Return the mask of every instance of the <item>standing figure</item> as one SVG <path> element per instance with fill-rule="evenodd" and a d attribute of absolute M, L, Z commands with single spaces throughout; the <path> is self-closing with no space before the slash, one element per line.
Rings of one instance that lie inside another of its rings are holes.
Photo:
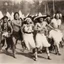
<path fill-rule="evenodd" d="M 20 13 L 16 12 L 14 14 L 14 20 L 12 22 L 13 33 L 12 37 L 13 35 L 13 41 L 15 45 L 15 49 L 16 47 L 17 42 L 20 38 L 21 41 L 22 39 L 21 35 L 22 37 L 21 29 L 22 24 L 21 20 L 19 16 L 19 14 Z"/>
<path fill-rule="evenodd" d="M 25 20 L 25 24 L 23 24 L 23 39 L 25 43 L 26 47 L 29 51 L 32 50 L 34 51 L 34 60 L 36 60 L 36 50 L 35 46 L 36 48 L 35 43 L 33 34 L 34 30 L 34 25 L 31 19 L 32 18 L 26 18 Z"/>
<path fill-rule="evenodd" d="M 12 34 L 14 45 L 14 49 L 16 49 L 16 47 L 18 40 L 22 40 L 22 38 L 21 27 L 22 23 L 20 17 L 19 19 L 19 14 L 20 13 L 16 12 L 14 14 L 14 20 L 12 22 L 13 34 Z"/>
<path fill-rule="evenodd" d="M 54 28 L 50 25 L 51 21 L 51 16 L 49 15 L 48 14 L 46 18 L 47 24 L 48 35 L 49 37 L 49 32 Z M 54 40 L 51 38 L 52 39 L 48 38 L 48 40 L 51 45 L 49 48 L 50 52 L 52 50 L 54 50 Z"/>
<path fill-rule="evenodd" d="M 14 44 L 12 38 L 12 34 L 13 30 L 11 25 L 9 21 L 8 22 L 8 18 L 9 17 L 5 16 L 3 18 L 3 23 L 1 25 L 2 30 L 1 32 L 2 36 L 1 43 L 2 48 L 5 44 L 5 40 L 6 41 L 7 47 L 6 46 L 6 51 L 10 48 L 11 48 L 13 55 L 13 57 L 15 57 L 14 54 Z"/>
<path fill-rule="evenodd" d="M 52 38 L 54 40 L 55 52 L 56 54 L 61 55 L 60 52 L 60 50 L 59 45 L 62 40 L 63 36 L 61 30 L 60 32 L 59 28 L 61 24 L 61 20 L 59 18 L 59 14 L 57 13 L 55 18 L 52 19 L 50 24 L 52 24 L 50 25 L 54 28 L 49 32 L 49 38 Z"/>
<path fill-rule="evenodd" d="M 35 26 L 35 29 L 37 33 L 36 36 L 35 40 L 36 38 L 36 44 L 37 48 L 43 49 L 41 48 L 44 47 L 46 48 L 47 56 L 48 54 L 48 59 L 50 59 L 50 55 L 48 47 L 49 49 L 50 46 L 49 41 L 48 43 L 47 39 L 45 35 L 47 34 L 45 34 L 46 32 L 46 28 L 47 30 L 46 25 L 47 23 L 44 21 L 43 20 L 44 17 L 42 16 L 38 16 L 38 18 L 37 16 L 35 20 L 37 20 L 37 22 Z"/>

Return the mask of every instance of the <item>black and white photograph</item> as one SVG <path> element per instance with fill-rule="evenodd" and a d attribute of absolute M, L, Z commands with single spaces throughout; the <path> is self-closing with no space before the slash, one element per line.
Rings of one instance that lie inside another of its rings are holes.
<path fill-rule="evenodd" d="M 0 64 L 64 64 L 64 0 L 0 0 Z"/>

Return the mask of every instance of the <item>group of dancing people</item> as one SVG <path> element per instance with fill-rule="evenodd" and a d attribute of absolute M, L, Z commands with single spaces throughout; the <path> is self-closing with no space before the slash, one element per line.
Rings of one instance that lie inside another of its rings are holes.
<path fill-rule="evenodd" d="M 58 13 L 56 13 L 54 17 L 52 17 L 49 15 L 39 15 L 35 16 L 34 14 L 34 16 L 28 15 L 27 17 L 23 18 L 23 19 L 19 17 L 19 13 L 17 12 L 14 13 L 14 18 L 15 19 L 11 20 L 6 16 L 3 17 L 0 21 L 0 29 L 1 27 L 0 31 L 1 35 L 0 50 L 2 50 L 2 49 L 5 44 L 6 41 L 6 45 L 7 47 L 5 49 L 7 52 L 9 48 L 12 50 L 13 57 L 16 58 L 15 54 L 16 46 L 18 42 L 19 39 L 21 41 L 21 45 L 23 49 L 28 49 L 26 50 L 32 51 L 33 55 L 33 59 L 36 61 L 38 57 L 38 52 L 42 52 L 42 51 L 44 48 L 46 52 L 48 57 L 46 58 L 50 60 L 51 60 L 50 51 L 54 49 L 55 50 L 55 54 L 61 55 L 60 49 L 60 45 L 63 46 L 63 35 L 60 29 L 62 21 L 61 17 L 60 19 L 60 14 Z"/>

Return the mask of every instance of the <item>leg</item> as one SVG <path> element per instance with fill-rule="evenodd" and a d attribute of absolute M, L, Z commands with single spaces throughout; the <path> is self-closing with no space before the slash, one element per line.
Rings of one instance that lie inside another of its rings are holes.
<path fill-rule="evenodd" d="M 16 38 L 14 37 L 12 37 L 12 42 L 11 47 L 14 59 L 15 57 L 16 59 L 15 55 L 15 51 L 16 47 L 15 42 L 16 44 Z"/>
<path fill-rule="evenodd" d="M 1 46 L 2 48 L 5 44 L 5 39 L 1 40 Z"/>
<path fill-rule="evenodd" d="M 0 51 L 2 51 L 2 48 L 5 44 L 5 39 L 3 39 L 2 41 L 1 39 L 0 46 Z"/>
<path fill-rule="evenodd" d="M 60 52 L 59 44 L 57 44 L 57 51 L 58 55 L 61 55 Z"/>
<path fill-rule="evenodd" d="M 33 58 L 35 62 L 37 59 L 37 48 L 35 48 L 33 50 L 34 58 Z"/>
<path fill-rule="evenodd" d="M 33 50 L 34 58 L 35 62 L 37 59 L 37 49 L 33 36 L 31 36 L 29 43 L 29 44 Z"/>
<path fill-rule="evenodd" d="M 16 48 L 14 43 L 11 37 L 11 48 L 14 59 L 15 57 L 16 59 L 15 54 L 15 50 Z"/>
<path fill-rule="evenodd" d="M 17 39 L 15 37 L 12 37 L 13 42 L 15 46 L 16 49 Z"/>
<path fill-rule="evenodd" d="M 63 41 L 60 42 L 60 47 L 63 48 Z"/>
<path fill-rule="evenodd" d="M 46 51 L 48 56 L 48 59 L 51 60 L 49 51 L 48 47 L 46 47 Z"/>
<path fill-rule="evenodd" d="M 7 46 L 5 49 L 7 52 L 8 48 L 10 48 L 10 38 L 6 38 L 6 42 Z"/>
<path fill-rule="evenodd" d="M 15 55 L 15 45 L 12 45 L 12 53 L 14 58 L 16 58 Z"/>
<path fill-rule="evenodd" d="M 30 49 L 29 41 L 26 39 L 24 40 L 27 50 L 31 50 Z"/>
<path fill-rule="evenodd" d="M 25 42 L 23 40 L 21 43 L 22 49 L 23 53 L 26 48 Z"/>
<path fill-rule="evenodd" d="M 8 43 L 7 46 L 5 49 L 7 51 L 10 46 Z"/>
<path fill-rule="evenodd" d="M 16 49 L 17 42 L 18 40 L 16 39 L 15 47 Z"/>
<path fill-rule="evenodd" d="M 53 45 L 55 46 L 55 54 L 57 54 L 58 50 L 57 49 L 57 45 Z"/>

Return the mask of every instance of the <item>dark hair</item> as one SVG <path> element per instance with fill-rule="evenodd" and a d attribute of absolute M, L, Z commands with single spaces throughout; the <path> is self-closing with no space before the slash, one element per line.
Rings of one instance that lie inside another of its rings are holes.
<path fill-rule="evenodd" d="M 20 13 L 16 12 L 14 14 L 14 19 L 16 19 L 15 16 L 16 14 L 20 15 L 18 14 Z"/>
<path fill-rule="evenodd" d="M 56 15 L 60 13 L 57 12 L 55 15 L 55 19 L 56 17 Z M 60 15 L 59 14 L 59 16 L 60 16 Z"/>
<path fill-rule="evenodd" d="M 37 23 L 40 23 L 40 21 L 41 23 L 40 18 L 38 18 L 34 21 Z"/>
<path fill-rule="evenodd" d="M 52 17 L 49 15 L 45 16 L 48 17 Z"/>
<path fill-rule="evenodd" d="M 7 15 L 6 17 L 5 15 L 2 19 L 4 20 L 5 18 L 8 19 Z"/>

